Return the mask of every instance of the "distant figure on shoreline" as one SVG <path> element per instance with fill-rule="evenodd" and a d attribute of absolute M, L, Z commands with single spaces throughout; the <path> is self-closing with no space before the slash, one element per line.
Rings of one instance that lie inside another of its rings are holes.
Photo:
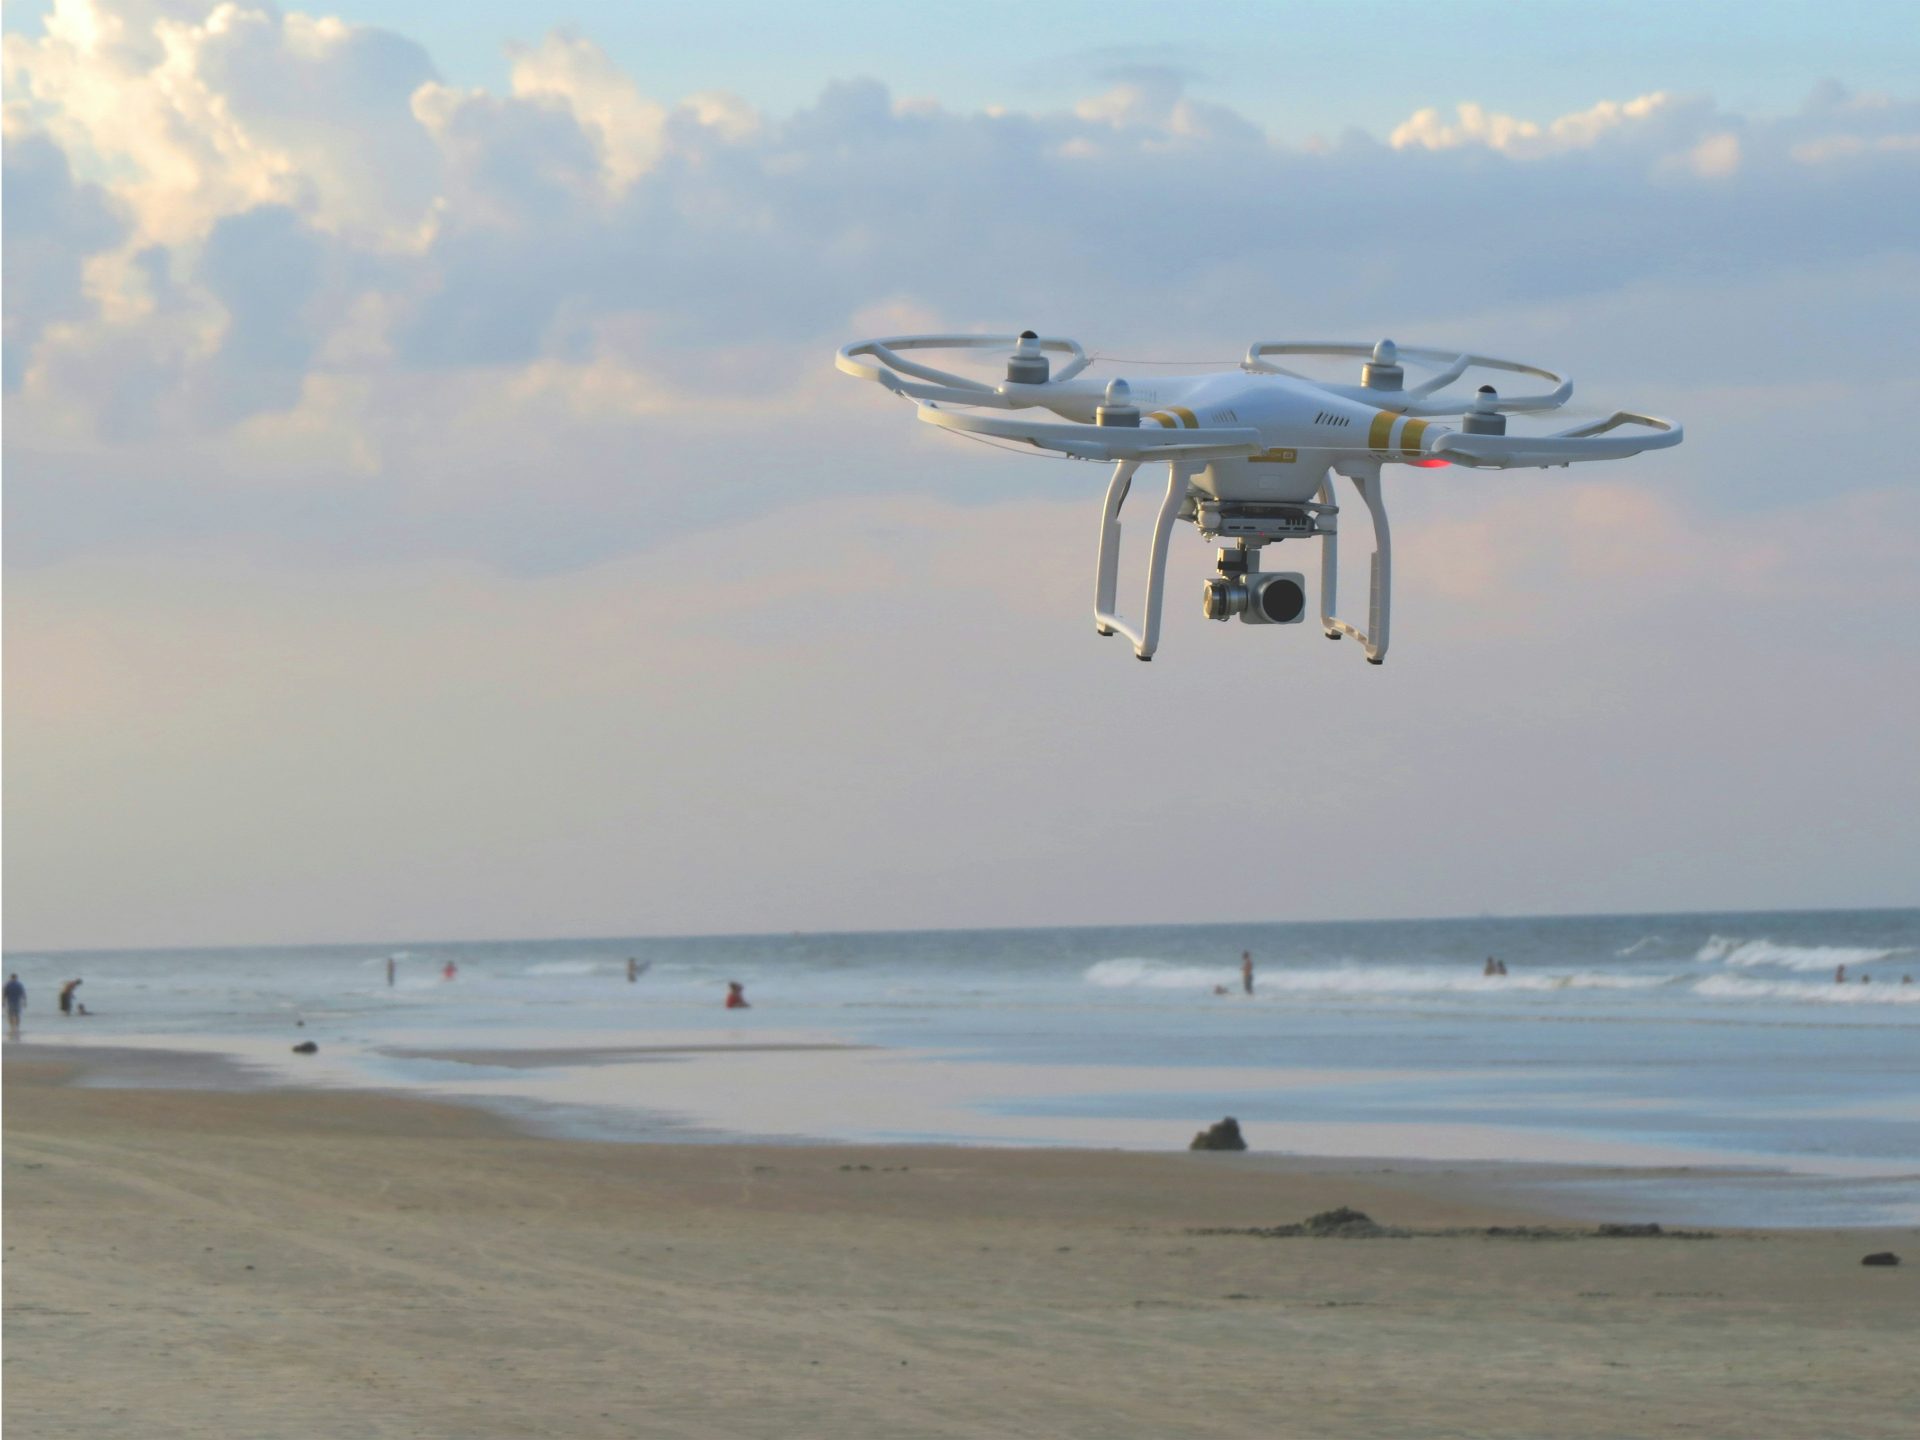
<path fill-rule="evenodd" d="M 1834 978 L 1834 983 L 1839 984 L 1845 983 L 1846 979 L 1846 967 L 1843 963 L 1836 967 Z"/>
<path fill-rule="evenodd" d="M 726 1009 L 738 1009 L 751 1008 L 744 995 L 743 982 L 733 981 L 728 981 L 728 992 L 724 1003 Z"/>
<path fill-rule="evenodd" d="M 58 995 L 58 1008 L 63 1015 L 70 1016 L 74 1014 L 75 992 L 82 983 L 81 979 L 76 978 L 63 984 Z"/>
<path fill-rule="evenodd" d="M 1248 995 L 1254 994 L 1254 963 L 1249 951 L 1243 951 L 1241 967 L 1241 972 L 1244 992 Z"/>
<path fill-rule="evenodd" d="M 1493 957 L 1488 956 L 1483 967 L 1483 977 L 1494 977 L 1497 973 Z"/>
<path fill-rule="evenodd" d="M 389 988 L 394 988 L 396 981 L 397 963 L 394 957 L 388 957 L 386 961 L 386 981 Z"/>
<path fill-rule="evenodd" d="M 1509 973 L 1504 962 L 1489 955 L 1483 969 L 1483 977 L 1505 977 Z"/>
<path fill-rule="evenodd" d="M 450 959 L 442 966 L 442 976 L 444 981 L 451 981 L 455 979 L 458 973 L 457 963 Z"/>
<path fill-rule="evenodd" d="M 630 957 L 626 963 L 626 975 L 629 983 L 635 983 L 639 977 L 650 969 L 651 961 L 642 962 L 636 957 Z"/>
<path fill-rule="evenodd" d="M 26 1000 L 26 991 L 17 973 L 12 974 L 0 994 L 3 993 L 9 1039 L 19 1040 L 22 1013 Z"/>

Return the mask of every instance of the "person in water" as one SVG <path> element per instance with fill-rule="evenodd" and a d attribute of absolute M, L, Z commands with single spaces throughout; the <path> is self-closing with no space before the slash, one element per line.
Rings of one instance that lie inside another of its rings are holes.
<path fill-rule="evenodd" d="M 389 988 L 393 988 L 396 982 L 397 962 L 393 957 L 388 957 L 386 961 L 386 981 Z"/>
<path fill-rule="evenodd" d="M 9 1038 L 19 1040 L 22 1011 L 26 1002 L 26 991 L 17 973 L 12 973 L 0 994 L 3 994 Z"/>
<path fill-rule="evenodd" d="M 1243 951 L 1241 967 L 1241 972 L 1244 992 L 1248 995 L 1254 994 L 1254 963 L 1249 951 Z"/>
<path fill-rule="evenodd" d="M 726 1009 L 751 1008 L 744 995 L 743 982 L 733 981 L 728 981 L 728 992 L 724 1003 Z"/>
<path fill-rule="evenodd" d="M 442 972 L 443 980 L 448 981 L 455 979 L 458 973 L 457 963 L 450 959 L 443 965 Z"/>
<path fill-rule="evenodd" d="M 1488 956 L 1483 967 L 1483 977 L 1492 977 L 1498 974 L 1494 957 Z"/>
<path fill-rule="evenodd" d="M 77 978 L 64 983 L 58 994 L 58 1006 L 61 1013 L 70 1016 L 74 1013 L 75 997 L 75 992 L 82 982 Z"/>
<path fill-rule="evenodd" d="M 1839 984 L 1845 983 L 1846 979 L 1846 967 L 1843 963 L 1836 967 L 1834 978 L 1834 983 Z"/>

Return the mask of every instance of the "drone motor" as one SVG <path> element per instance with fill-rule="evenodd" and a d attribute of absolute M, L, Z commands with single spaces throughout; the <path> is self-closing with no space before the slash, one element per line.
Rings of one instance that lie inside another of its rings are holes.
<path fill-rule="evenodd" d="M 1042 350 L 1036 332 L 1029 330 L 1022 333 L 1006 365 L 1006 378 L 1009 383 L 1043 385 L 1050 380 L 1050 362 Z"/>

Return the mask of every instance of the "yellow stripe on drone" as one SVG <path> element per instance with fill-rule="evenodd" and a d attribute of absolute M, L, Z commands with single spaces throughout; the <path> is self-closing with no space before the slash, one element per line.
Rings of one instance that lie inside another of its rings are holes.
<path fill-rule="evenodd" d="M 1392 412 L 1378 410 L 1375 414 L 1370 426 L 1368 444 L 1369 450 L 1384 451 L 1389 448 L 1389 441 L 1392 429 L 1400 417 Z"/>
<path fill-rule="evenodd" d="M 1150 413 L 1147 418 L 1154 420 L 1164 428 L 1171 429 L 1179 428 L 1178 422 L 1173 415 L 1165 411 L 1156 411 Z"/>
<path fill-rule="evenodd" d="M 1416 457 L 1421 454 L 1421 440 L 1425 431 L 1429 426 L 1429 421 L 1409 419 L 1401 431 L 1400 448 L 1404 455 Z"/>
<path fill-rule="evenodd" d="M 1173 406 L 1168 408 L 1177 416 L 1187 428 L 1197 429 L 1201 427 L 1194 411 L 1185 407 Z"/>

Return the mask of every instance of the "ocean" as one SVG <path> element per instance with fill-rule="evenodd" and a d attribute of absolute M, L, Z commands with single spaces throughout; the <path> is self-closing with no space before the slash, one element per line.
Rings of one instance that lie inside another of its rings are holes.
<path fill-rule="evenodd" d="M 7 954 L 31 992 L 24 1043 L 183 1050 L 230 1057 L 248 1082 L 360 1086 L 489 1104 L 559 1133 L 633 1139 L 919 1142 L 1175 1149 L 1212 1120 L 1236 1116 L 1257 1151 L 1430 1163 L 1535 1165 L 1556 1185 L 1588 1166 L 1594 1207 L 1753 1224 L 1882 1224 L 1920 1221 L 1920 909 L 1893 910 L 350 945 Z M 58 985 L 79 976 L 86 1019 L 57 1014 Z M 752 1009 L 720 1008 L 731 980 L 741 981 Z M 1241 951 L 1255 958 L 1254 993 L 1241 989 Z"/>

